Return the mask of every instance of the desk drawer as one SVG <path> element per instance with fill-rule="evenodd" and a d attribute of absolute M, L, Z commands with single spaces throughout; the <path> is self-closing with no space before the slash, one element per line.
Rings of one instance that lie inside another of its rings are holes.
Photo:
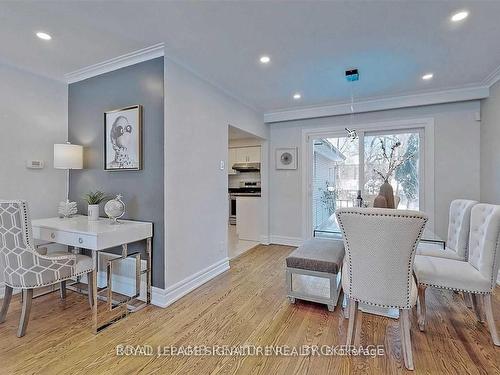
<path fill-rule="evenodd" d="M 89 249 L 95 249 L 97 242 L 96 237 L 83 234 L 61 231 L 54 230 L 43 228 L 39 228 L 39 232 L 35 234 L 35 227 L 34 230 L 34 235 L 39 239 L 71 246 L 79 247 Z"/>

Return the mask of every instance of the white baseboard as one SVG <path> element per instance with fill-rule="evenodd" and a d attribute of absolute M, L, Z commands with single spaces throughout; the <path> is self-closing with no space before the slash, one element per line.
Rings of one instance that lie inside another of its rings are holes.
<path fill-rule="evenodd" d="M 206 268 L 165 289 L 162 289 L 153 287 L 152 294 L 152 303 L 157 306 L 165 308 L 200 286 L 229 269 L 229 259 L 226 258 Z"/>
<path fill-rule="evenodd" d="M 299 237 L 292 237 L 275 235 L 271 235 L 270 238 L 270 243 L 275 244 L 285 245 L 292 246 L 299 246 L 303 243 L 303 239 Z"/>
<path fill-rule="evenodd" d="M 499 270 L 497 277 L 497 285 L 499 285 L 500 287 L 500 272 Z"/>
<path fill-rule="evenodd" d="M 260 243 L 264 245 L 269 245 L 270 243 L 269 236 L 265 235 L 261 235 L 260 238 Z"/>

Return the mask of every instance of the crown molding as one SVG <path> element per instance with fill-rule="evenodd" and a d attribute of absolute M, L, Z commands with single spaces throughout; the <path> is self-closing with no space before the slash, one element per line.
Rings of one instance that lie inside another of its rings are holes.
<path fill-rule="evenodd" d="M 96 76 L 145 61 L 164 56 L 164 43 L 160 43 L 155 45 L 116 57 L 66 74 L 65 75 L 66 82 L 69 84 L 84 80 Z"/>
<path fill-rule="evenodd" d="M 481 99 L 489 96 L 489 86 L 478 86 L 465 88 L 431 92 L 400 96 L 363 100 L 355 103 L 355 113 L 359 113 L 384 110 L 445 103 Z M 287 109 L 266 113 L 264 115 L 264 123 L 271 123 L 322 117 L 351 114 L 350 103 L 343 103 L 330 105 Z"/>
<path fill-rule="evenodd" d="M 495 70 L 484 79 L 482 83 L 484 85 L 490 87 L 500 80 L 500 66 L 498 66 Z"/>

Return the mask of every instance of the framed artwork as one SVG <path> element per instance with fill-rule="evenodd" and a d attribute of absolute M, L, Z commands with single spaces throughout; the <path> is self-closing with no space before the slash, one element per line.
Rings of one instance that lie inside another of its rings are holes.
<path fill-rule="evenodd" d="M 297 169 L 297 148 L 277 148 L 276 151 L 276 169 L 281 170 L 279 169 L 286 170 L 293 170 Z"/>
<path fill-rule="evenodd" d="M 138 170 L 142 169 L 142 105 L 135 105 L 130 107 L 104 112 L 104 169 L 108 171 L 125 171 Z"/>

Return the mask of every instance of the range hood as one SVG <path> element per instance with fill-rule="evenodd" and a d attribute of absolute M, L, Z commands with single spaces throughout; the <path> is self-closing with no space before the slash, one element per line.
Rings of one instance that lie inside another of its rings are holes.
<path fill-rule="evenodd" d="M 259 172 L 261 164 L 256 162 L 247 162 L 243 163 L 239 162 L 241 163 L 235 163 L 232 167 L 232 169 L 241 172 Z"/>

